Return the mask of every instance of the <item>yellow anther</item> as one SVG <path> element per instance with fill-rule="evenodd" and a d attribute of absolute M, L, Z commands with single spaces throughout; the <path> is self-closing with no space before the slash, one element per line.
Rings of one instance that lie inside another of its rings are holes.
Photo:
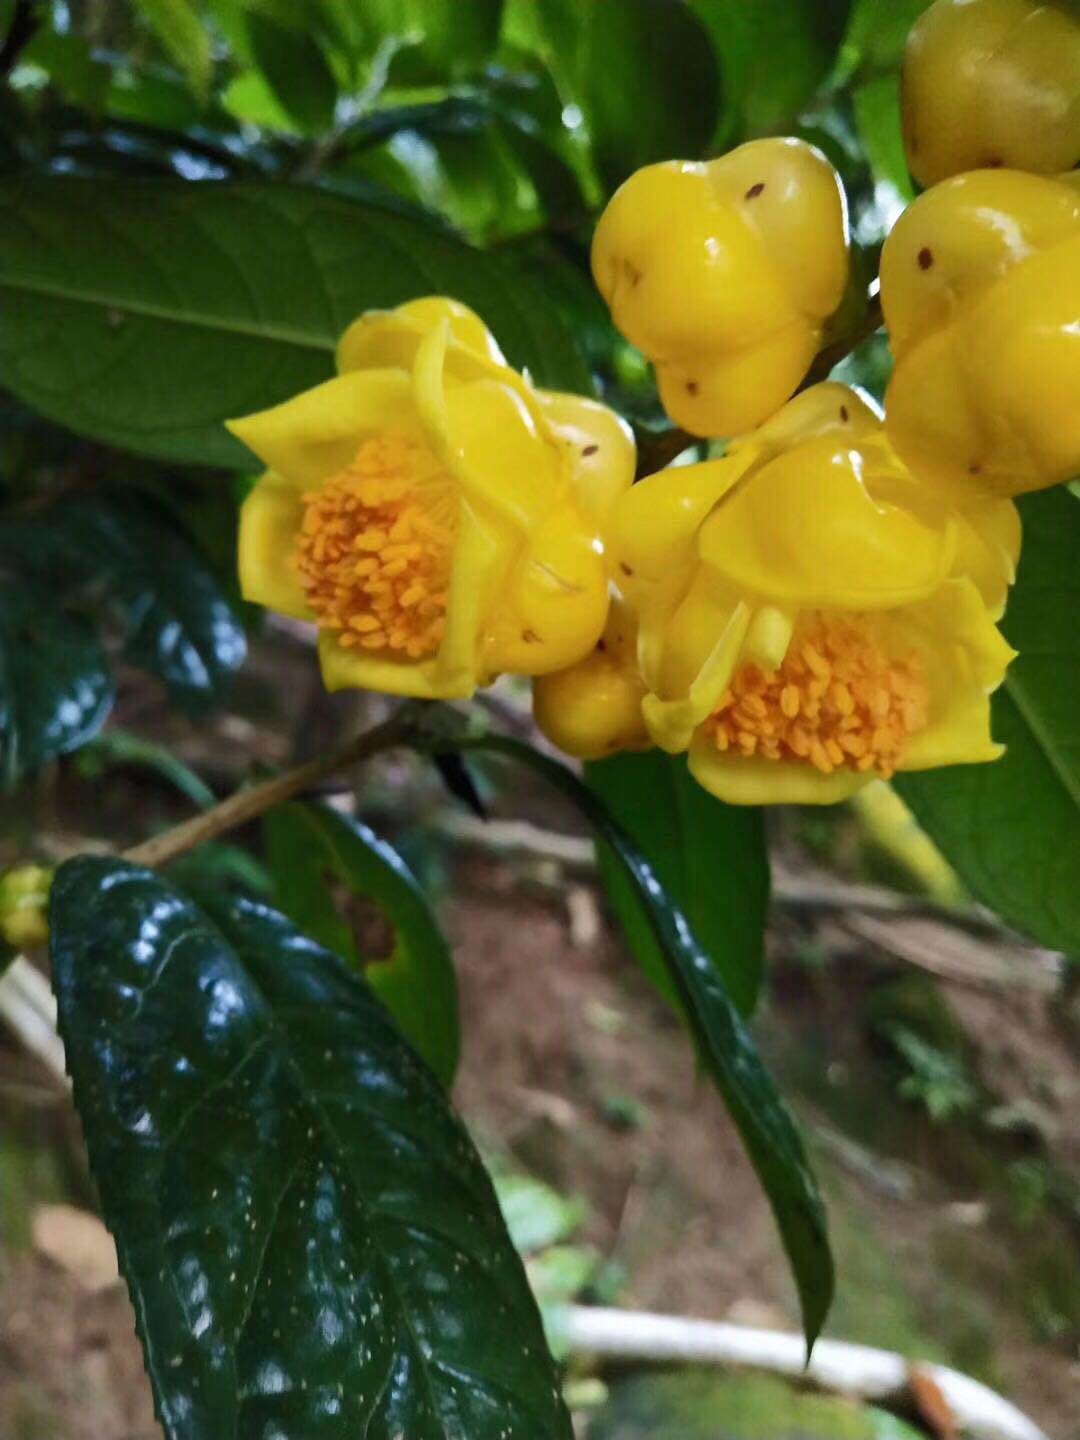
<path fill-rule="evenodd" d="M 928 690 L 917 657 L 888 655 L 863 621 L 809 616 L 780 666 L 768 676 L 755 663 L 742 664 L 708 723 L 719 751 L 735 749 L 744 756 L 810 763 L 826 776 L 843 767 L 891 776 L 902 758 L 909 737 L 925 728 L 928 721 Z"/>
<path fill-rule="evenodd" d="M 321 627 L 336 632 L 341 646 L 395 652 L 416 660 L 434 654 L 442 639 L 456 519 L 452 485 L 425 447 L 400 435 L 383 435 L 363 440 L 351 464 L 305 496 L 305 513 L 294 556 L 308 602 Z"/>

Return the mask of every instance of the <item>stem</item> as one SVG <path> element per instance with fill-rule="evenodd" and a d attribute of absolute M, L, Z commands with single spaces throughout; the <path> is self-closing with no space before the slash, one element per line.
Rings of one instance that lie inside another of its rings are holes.
<path fill-rule="evenodd" d="M 796 394 L 827 378 L 831 370 L 881 327 L 883 320 L 880 297 L 876 295 L 869 299 L 865 312 L 859 325 L 855 331 L 828 345 L 819 351 L 806 376 L 796 392 Z"/>
<path fill-rule="evenodd" d="M 0 46 L 0 78 L 4 77 L 14 69 L 21 52 L 32 38 L 40 22 L 40 15 L 37 10 L 38 0 L 17 0 L 6 36 Z"/>
<path fill-rule="evenodd" d="M 882 326 L 882 314 L 879 296 L 874 296 L 868 301 L 865 313 L 857 329 L 841 339 L 826 346 L 819 351 L 804 379 L 795 392 L 797 394 L 827 378 L 834 367 Z M 638 433 L 638 462 L 636 478 L 641 479 L 665 467 L 690 446 L 700 443 L 703 437 L 692 434 L 678 427 L 673 427 L 657 434 Z"/>
<path fill-rule="evenodd" d="M 402 735 L 400 715 L 394 717 L 353 739 L 327 756 L 316 758 L 259 784 L 237 792 L 207 811 L 123 852 L 123 859 L 149 867 L 159 867 L 203 843 L 259 817 L 268 810 L 297 796 L 335 772 L 350 767 L 380 751 L 391 747 Z"/>

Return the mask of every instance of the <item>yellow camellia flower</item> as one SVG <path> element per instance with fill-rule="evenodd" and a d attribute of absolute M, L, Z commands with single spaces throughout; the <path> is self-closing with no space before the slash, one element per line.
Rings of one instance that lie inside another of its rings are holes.
<path fill-rule="evenodd" d="M 229 427 L 269 468 L 243 504 L 239 542 L 240 581 L 245 598 L 318 625 L 321 668 L 328 689 L 359 687 L 425 698 L 465 697 L 503 671 L 532 675 L 566 667 L 591 650 L 605 625 L 609 588 L 600 528 L 617 495 L 632 482 L 635 454 L 629 427 L 605 407 L 582 397 L 540 391 L 509 366 L 478 316 L 451 299 L 431 297 L 358 318 L 339 342 L 338 376 L 272 409 L 230 422 Z"/>
<path fill-rule="evenodd" d="M 935 0 L 909 32 L 903 66 L 903 130 L 908 163 L 914 177 L 925 187 L 967 170 L 1001 167 L 1052 174 L 1080 163 L 1080 21 L 1066 6 L 1039 0 Z"/>
<path fill-rule="evenodd" d="M 963 544 L 992 551 L 1002 538 L 977 515 L 962 523 L 900 465 L 874 412 L 846 387 L 827 383 L 805 392 L 719 460 L 661 471 L 624 494 L 613 511 L 609 542 L 622 589 L 639 622 L 638 656 L 647 691 L 642 712 L 652 740 L 673 754 L 688 751 L 691 771 L 705 788 L 729 803 L 825 803 L 842 799 L 875 778 L 906 770 L 994 759 L 1000 752 L 989 730 L 989 693 L 1000 683 L 1012 652 L 997 631 L 975 580 L 956 570 Z"/>
<path fill-rule="evenodd" d="M 617 598 L 612 604 L 605 630 L 591 653 L 571 667 L 537 678 L 533 684 L 533 711 L 538 728 L 551 742 L 567 753 L 581 759 L 600 759 L 623 750 L 644 750 L 652 746 L 642 715 L 642 704 L 646 691 L 636 660 L 637 627 L 632 612 Z"/>
<path fill-rule="evenodd" d="M 676 423 L 698 435 L 731 435 L 756 425 L 774 413 L 795 391 L 820 347 L 823 325 L 841 303 L 848 274 L 848 233 L 844 194 L 835 171 L 816 149 L 797 139 L 770 138 L 750 142 L 709 163 L 673 161 L 650 165 L 633 174 L 613 196 L 598 223 L 592 247 L 592 270 L 618 329 L 654 363 L 663 406 Z"/>
<path fill-rule="evenodd" d="M 1012 495 L 1066 481 L 1080 469 L 1080 184 L 1007 170 L 984 170 L 957 176 L 927 191 L 904 212 L 884 244 L 881 265 L 882 303 L 896 365 L 886 397 L 886 423 L 891 440 L 906 463 L 924 479 L 965 494 Z"/>

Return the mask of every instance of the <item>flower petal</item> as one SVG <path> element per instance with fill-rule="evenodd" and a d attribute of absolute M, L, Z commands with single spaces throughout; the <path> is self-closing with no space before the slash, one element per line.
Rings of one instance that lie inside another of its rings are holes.
<path fill-rule="evenodd" d="M 911 737 L 900 769 L 911 770 L 996 759 L 1004 749 L 991 739 L 989 695 L 1002 683 L 1008 664 L 1016 655 L 994 624 L 973 581 L 967 577 L 950 580 L 932 598 L 882 618 L 896 650 L 916 649 L 930 690 L 930 711 L 928 727 Z"/>
<path fill-rule="evenodd" d="M 828 775 L 809 764 L 739 756 L 721 752 L 707 733 L 698 732 L 690 746 L 688 760 L 690 772 L 703 787 L 723 802 L 736 805 L 785 804 L 831 804 L 846 798 L 877 778 L 872 771 L 862 772 L 840 767 Z"/>
<path fill-rule="evenodd" d="M 484 661 L 491 670 L 533 675 L 547 673 L 574 664 L 593 649 L 603 630 L 609 607 L 609 586 L 601 542 L 589 523 L 580 516 L 568 498 L 530 531 L 525 547 L 506 579 L 488 629 Z"/>
<path fill-rule="evenodd" d="M 303 489 L 312 488 L 342 469 L 351 461 L 362 438 L 385 429 L 414 434 L 417 427 L 409 375 L 397 370 L 374 370 L 340 375 L 277 406 L 226 423 L 227 428 L 285 481 Z"/>
<path fill-rule="evenodd" d="M 429 331 L 445 321 L 449 323 L 451 349 L 461 353 L 456 360 L 465 361 L 469 356 L 502 368 L 506 363 L 496 341 L 479 316 L 458 301 L 442 296 L 429 296 L 410 301 L 392 310 L 365 312 L 350 325 L 339 341 L 336 354 L 338 371 L 343 373 L 354 369 L 395 368 L 411 370 L 419 344 Z"/>
<path fill-rule="evenodd" d="M 955 550 L 955 527 L 874 495 L 870 457 L 831 434 L 808 441 L 772 459 L 712 513 L 700 531 L 700 555 L 731 585 L 781 604 L 817 608 L 885 608 L 916 600 L 932 592 L 950 570 Z"/>
<path fill-rule="evenodd" d="M 269 470 L 258 480 L 241 507 L 238 540 L 238 563 L 241 591 L 245 599 L 294 618 L 313 620 L 294 562 L 295 543 L 303 520 L 303 504 L 299 490 Z"/>
<path fill-rule="evenodd" d="M 539 390 L 537 397 L 544 417 L 569 456 L 571 483 L 579 506 L 586 515 L 599 522 L 605 522 L 616 501 L 633 484 L 636 450 L 632 430 L 622 417 L 598 402 L 577 395 Z"/>
<path fill-rule="evenodd" d="M 318 645 L 319 662 L 324 683 L 328 691 L 357 688 L 414 698 L 431 699 L 469 698 L 475 686 L 458 677 L 457 685 L 435 674 L 434 662 L 397 661 L 375 656 L 358 648 L 343 648 L 333 633 L 320 630 Z"/>

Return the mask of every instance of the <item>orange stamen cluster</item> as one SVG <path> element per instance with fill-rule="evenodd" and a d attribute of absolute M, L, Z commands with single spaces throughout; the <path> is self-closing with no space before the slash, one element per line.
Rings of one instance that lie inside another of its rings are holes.
<path fill-rule="evenodd" d="M 900 659 L 889 656 L 859 622 L 817 619 L 796 634 L 781 665 L 770 675 L 753 664 L 741 665 L 708 723 L 718 750 L 748 757 L 810 763 L 826 775 L 842 767 L 890 778 L 900 763 L 910 737 L 925 728 L 928 718 L 928 688 L 915 653 Z"/>
<path fill-rule="evenodd" d="M 456 517 L 453 488 L 433 455 L 423 445 L 402 436 L 384 435 L 365 438 L 349 466 L 304 496 L 305 511 L 294 557 L 309 604 L 321 627 L 336 632 L 339 644 L 416 660 L 434 655 L 443 637 Z"/>

